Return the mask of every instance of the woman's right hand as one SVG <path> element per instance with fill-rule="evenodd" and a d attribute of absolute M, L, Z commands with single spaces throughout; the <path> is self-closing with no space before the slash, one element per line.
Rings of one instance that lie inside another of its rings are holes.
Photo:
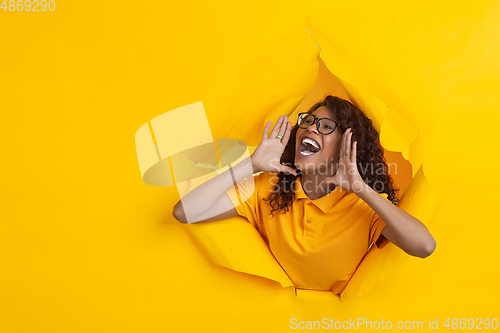
<path fill-rule="evenodd" d="M 292 124 L 288 121 L 288 117 L 286 116 L 280 116 L 276 124 L 272 130 L 269 139 L 268 136 L 268 132 L 271 125 L 271 120 L 266 125 L 261 142 L 254 152 L 251 156 L 251 159 L 254 171 L 258 172 L 262 171 L 277 172 L 285 172 L 297 176 L 297 173 L 294 168 L 280 164 L 280 160 L 286 146 L 290 137 Z M 281 140 L 275 136 L 282 136 Z"/>

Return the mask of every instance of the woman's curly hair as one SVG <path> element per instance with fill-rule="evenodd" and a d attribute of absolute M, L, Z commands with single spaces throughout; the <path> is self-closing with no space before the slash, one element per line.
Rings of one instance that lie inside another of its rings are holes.
<path fill-rule="evenodd" d="M 357 160 L 358 170 L 364 182 L 378 193 L 386 193 L 388 196 L 388 200 L 395 204 L 399 201 L 394 194 L 400 189 L 395 188 L 393 179 L 388 172 L 388 168 L 381 144 L 379 138 L 379 134 L 373 126 L 372 121 L 359 109 L 350 102 L 335 96 L 328 95 L 324 101 L 314 104 L 307 112 L 312 113 L 321 106 L 326 106 L 331 113 L 333 118 L 340 123 L 339 129 L 344 133 L 348 128 L 352 128 L 353 132 L 351 142 L 357 141 Z M 294 164 L 295 158 L 296 136 L 299 127 L 296 123 L 291 130 L 290 137 L 282 155 L 280 162 L 285 165 L 290 166 L 296 170 L 298 176 L 282 172 L 278 172 L 278 181 L 269 198 L 263 200 L 268 201 L 272 209 L 271 214 L 280 209 L 284 213 L 289 211 L 288 207 L 292 205 L 294 197 L 293 187 L 297 178 L 302 173 Z M 333 186 L 333 190 L 336 185 L 330 183 L 329 186 Z"/>

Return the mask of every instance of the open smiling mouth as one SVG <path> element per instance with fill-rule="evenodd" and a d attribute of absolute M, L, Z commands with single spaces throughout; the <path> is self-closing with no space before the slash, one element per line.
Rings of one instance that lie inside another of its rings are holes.
<path fill-rule="evenodd" d="M 311 156 L 315 154 L 321 150 L 319 145 L 316 141 L 306 137 L 302 141 L 300 145 L 299 150 L 300 155 L 306 157 Z"/>

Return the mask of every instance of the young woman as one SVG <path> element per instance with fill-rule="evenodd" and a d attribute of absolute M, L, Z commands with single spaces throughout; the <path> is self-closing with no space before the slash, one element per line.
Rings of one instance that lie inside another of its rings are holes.
<path fill-rule="evenodd" d="M 271 121 L 266 125 L 261 142 L 252 155 L 229 170 L 199 186 L 174 206 L 174 217 L 184 223 L 215 221 L 243 215 L 258 230 L 273 254 L 298 289 L 331 290 L 340 295 L 371 245 L 381 248 L 391 242 L 410 255 L 425 258 L 433 252 L 436 246 L 435 240 L 421 221 L 397 207 L 393 185 L 379 140 L 379 135 L 366 115 L 350 102 L 330 95 L 324 101 L 314 104 L 309 111 L 300 114 L 294 127 L 285 115 L 280 117 L 268 137 Z M 238 195 L 233 187 L 236 182 Z"/>

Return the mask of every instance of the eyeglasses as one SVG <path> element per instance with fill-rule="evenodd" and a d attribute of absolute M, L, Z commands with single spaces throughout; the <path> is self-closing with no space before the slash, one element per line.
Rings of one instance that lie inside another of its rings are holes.
<path fill-rule="evenodd" d="M 320 133 L 324 135 L 330 134 L 335 130 L 337 126 L 340 126 L 340 123 L 330 118 L 316 118 L 314 114 L 308 113 L 299 113 L 297 123 L 301 129 L 302 128 L 306 129 L 313 124 L 318 120 L 317 124 L 317 128 Z"/>

